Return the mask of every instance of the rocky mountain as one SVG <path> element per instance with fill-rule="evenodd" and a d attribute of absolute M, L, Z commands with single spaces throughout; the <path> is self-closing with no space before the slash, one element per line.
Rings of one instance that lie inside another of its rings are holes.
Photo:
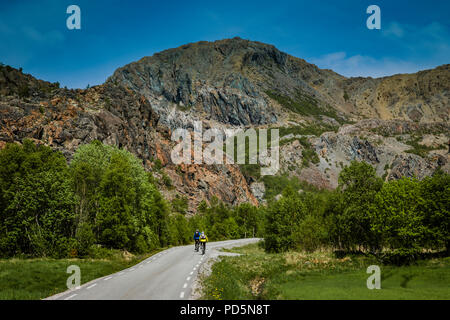
<path fill-rule="evenodd" d="M 450 64 L 411 75 L 398 75 L 378 79 L 366 78 L 346 78 L 328 70 L 323 70 L 303 60 L 279 51 L 273 46 L 236 38 L 214 42 L 199 42 L 164 51 L 120 68 L 106 82 L 122 85 L 145 96 L 162 116 L 162 121 L 171 127 L 185 125 L 193 118 L 205 120 L 212 120 L 231 125 L 254 125 L 271 124 L 286 118 L 286 109 L 302 116 L 330 115 L 344 119 L 358 120 L 363 118 L 396 119 L 416 121 L 449 121 L 450 73 Z"/>
<path fill-rule="evenodd" d="M 27 138 L 38 144 L 44 144 L 62 152 L 69 162 L 78 146 L 97 140 L 129 150 L 143 160 L 143 164 L 148 170 L 152 170 L 155 177 L 161 181 L 165 175 L 169 177 L 170 185 L 160 185 L 166 197 L 173 200 L 180 193 L 189 200 L 189 209 L 192 213 L 202 199 L 208 201 L 214 196 L 230 204 L 237 204 L 243 202 L 257 203 L 238 167 L 227 165 L 209 165 L 175 166 L 170 163 L 170 154 L 174 144 L 170 140 L 170 130 L 165 126 L 159 124 L 160 117 L 154 110 L 146 98 L 125 87 L 112 85 L 108 83 L 84 90 L 75 90 L 61 89 L 58 85 L 38 80 L 10 67 L 0 67 L 0 90 L 9 93 L 0 95 L 0 149 L 8 142 L 20 142 Z M 162 165 L 164 169 L 155 168 Z"/>
<path fill-rule="evenodd" d="M 235 165 L 174 165 L 169 157 L 174 144 L 169 137 L 175 128 L 193 128 L 194 121 L 201 121 L 204 128 L 280 128 L 281 139 L 279 175 L 295 176 L 319 187 L 335 188 L 340 170 L 352 160 L 363 160 L 372 164 L 380 176 L 389 179 L 415 175 L 420 178 L 431 174 L 438 168 L 449 171 L 450 64 L 417 73 L 380 78 L 346 78 L 330 70 L 325 70 L 282 52 L 271 45 L 236 38 L 212 42 L 199 42 L 164 51 L 120 68 L 102 85 L 82 90 L 61 89 L 58 85 L 39 80 L 10 67 L 0 66 L 0 149 L 7 142 L 19 142 L 27 137 L 62 151 L 69 160 L 78 145 L 97 140 L 128 149 L 142 159 L 146 168 L 153 171 L 157 177 L 170 176 L 171 184 L 160 186 L 169 199 L 181 194 L 188 198 L 191 213 L 202 199 L 208 201 L 214 196 L 230 204 L 264 201 L 265 188 L 271 188 L 248 167 Z"/>

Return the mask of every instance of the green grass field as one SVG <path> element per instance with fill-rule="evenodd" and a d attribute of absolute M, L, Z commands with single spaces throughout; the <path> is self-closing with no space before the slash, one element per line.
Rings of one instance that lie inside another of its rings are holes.
<path fill-rule="evenodd" d="M 380 265 L 376 260 L 362 256 L 351 255 L 338 260 L 331 251 L 311 253 L 290 252 L 281 254 L 267 254 L 256 244 L 232 250 L 244 255 L 237 257 L 225 257 L 213 266 L 213 272 L 208 278 L 203 279 L 204 299 L 288 299 L 292 300 L 303 299 L 311 300 L 322 299 L 349 299 L 353 300 L 362 299 L 366 300 L 377 299 L 408 299 L 412 300 L 421 299 L 450 299 L 450 258 L 444 258 L 421 261 L 414 265 L 400 267 Z M 367 278 L 371 275 L 366 273 L 367 267 L 374 264 L 381 267 L 381 290 L 369 290 L 366 285 Z"/>
<path fill-rule="evenodd" d="M 126 258 L 118 253 L 102 259 L 4 259 L 0 260 L 0 300 L 23 299 L 29 300 L 42 299 L 60 292 L 67 290 L 66 281 L 70 274 L 66 273 L 67 267 L 71 265 L 79 265 L 81 272 L 81 285 L 92 280 L 121 270 L 130 267 L 151 255 L 134 256 Z"/>

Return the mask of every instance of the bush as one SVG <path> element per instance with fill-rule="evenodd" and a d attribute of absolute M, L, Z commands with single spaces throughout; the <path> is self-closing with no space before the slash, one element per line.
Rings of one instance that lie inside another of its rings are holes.
<path fill-rule="evenodd" d="M 293 235 L 293 239 L 297 249 L 304 250 L 308 252 L 313 252 L 318 249 L 322 246 L 326 244 L 327 234 L 326 225 L 319 217 L 312 215 L 308 215 L 298 223 L 298 225 Z"/>
<path fill-rule="evenodd" d="M 77 231 L 76 232 L 76 239 L 78 244 L 77 247 L 78 256 L 81 257 L 86 257 L 90 254 L 90 249 L 95 242 L 95 236 L 92 227 L 89 223 L 81 223 L 78 227 Z"/>
<path fill-rule="evenodd" d="M 382 245 L 388 247 L 393 250 L 399 250 L 402 256 L 405 251 L 409 253 L 422 247 L 424 243 L 426 230 L 423 223 L 423 216 L 418 207 L 421 200 L 419 180 L 404 178 L 399 180 L 384 184 L 381 190 L 375 197 L 374 206 L 370 213 L 371 223 L 372 230 L 379 236 Z"/>
<path fill-rule="evenodd" d="M 43 146 L 35 146 L 30 140 L 25 140 L 23 146 L 9 143 L 0 153 L 0 256 L 7 257 L 18 255 L 54 257 L 86 257 L 92 254 L 93 244 L 99 244 L 108 248 L 140 252 L 154 249 L 168 244 L 169 207 L 163 197 L 152 183 L 151 175 L 146 173 L 140 160 L 127 151 L 95 141 L 88 145 L 81 146 L 75 153 L 69 168 L 63 155 Z M 176 220 L 177 226 L 187 224 L 184 218 Z M 180 243 L 187 241 L 185 236 Z"/>
<path fill-rule="evenodd" d="M 158 157 L 154 162 L 153 169 L 158 172 L 162 169 L 162 163 L 160 159 Z"/>
<path fill-rule="evenodd" d="M 350 166 L 343 169 L 339 176 L 339 184 L 335 194 L 330 198 L 330 202 L 325 211 L 325 215 L 330 218 L 330 234 L 332 243 L 336 248 L 350 251 L 354 251 L 362 249 L 367 249 L 374 252 L 380 249 L 380 243 L 378 237 L 371 228 L 370 209 L 375 196 L 383 184 L 382 180 L 376 176 L 375 169 L 370 165 L 364 162 L 359 162 L 353 161 Z"/>
<path fill-rule="evenodd" d="M 172 188 L 173 186 L 172 181 L 168 175 L 164 172 L 162 172 L 162 181 L 164 185 L 168 188 Z"/>
<path fill-rule="evenodd" d="M 329 244 L 340 252 L 349 252 L 372 253 L 385 263 L 396 264 L 408 264 L 417 259 L 444 253 L 448 254 L 450 243 L 450 217 L 449 213 L 450 203 L 450 176 L 440 171 L 422 181 L 412 178 L 404 178 L 394 181 L 384 182 L 376 176 L 374 168 L 366 163 L 352 162 L 350 166 L 343 169 L 340 175 L 338 188 L 331 192 L 321 191 L 303 192 L 299 195 L 288 183 L 284 183 L 283 197 L 278 202 L 270 202 L 266 210 L 266 218 L 264 226 L 264 246 L 267 252 L 279 252 L 292 249 L 312 251 Z M 282 182 L 277 188 L 283 188 Z"/>
<path fill-rule="evenodd" d="M 69 175 L 66 162 L 62 154 L 44 146 L 35 146 L 30 140 L 25 140 L 22 146 L 15 144 L 7 144 L 6 148 L 0 151 L 0 255 L 6 257 L 21 254 L 37 256 L 61 256 L 66 249 L 62 244 L 69 238 L 73 237 L 75 226 L 75 216 L 74 212 L 75 198 L 69 180 Z"/>
<path fill-rule="evenodd" d="M 426 246 L 433 249 L 438 250 L 445 247 L 448 255 L 450 252 L 450 176 L 439 169 L 432 177 L 428 177 L 423 180 L 421 184 L 421 193 L 423 201 L 419 203 L 418 209 L 424 214 L 423 221 L 426 226 L 426 232 L 424 235 L 424 241 Z"/>
<path fill-rule="evenodd" d="M 382 262 L 386 264 L 399 265 L 397 266 L 404 265 L 408 265 L 412 263 L 420 257 L 420 250 L 413 248 L 398 248 L 391 251 L 384 252 L 378 256 Z"/>
<path fill-rule="evenodd" d="M 298 221 L 305 216 L 306 209 L 304 205 L 300 200 L 297 193 L 289 188 L 284 191 L 282 198 L 267 209 L 265 228 L 265 250 L 268 252 L 282 252 L 296 247 L 295 238 L 295 226 Z"/>

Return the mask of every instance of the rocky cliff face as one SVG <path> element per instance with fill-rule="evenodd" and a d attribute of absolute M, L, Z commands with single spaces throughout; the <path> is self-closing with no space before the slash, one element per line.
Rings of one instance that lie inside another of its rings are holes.
<path fill-rule="evenodd" d="M 370 79 L 358 78 L 348 79 L 344 81 L 344 90 L 349 95 L 348 102 L 359 117 L 376 118 L 387 120 L 392 119 L 401 119 L 420 122 L 449 121 L 450 89 L 450 65 L 444 65 L 431 70 L 422 71 L 415 74 L 410 74 L 398 75 L 377 79 Z"/>
<path fill-rule="evenodd" d="M 170 162 L 170 153 L 174 145 L 170 140 L 170 130 L 165 126 L 159 124 L 159 115 L 155 112 L 146 98 L 127 88 L 108 84 L 83 90 L 75 90 L 59 89 L 57 85 L 41 82 L 22 74 L 16 82 L 31 89 L 22 95 L 14 94 L 2 95 L 0 101 L 0 149 L 8 142 L 20 142 L 26 138 L 34 140 L 37 144 L 44 144 L 62 152 L 69 161 L 78 146 L 98 140 L 104 143 L 127 149 L 143 160 L 144 166 L 148 169 L 154 167 L 156 158 L 164 165 L 164 173 L 171 178 L 174 189 L 161 186 L 167 198 L 172 199 L 177 193 L 189 198 L 189 211 L 193 213 L 200 201 L 210 199 L 214 196 L 230 204 L 245 202 L 257 203 L 238 167 L 226 165 L 209 166 L 203 165 L 182 166 L 178 167 Z M 2 87 L 2 91 L 16 87 L 13 81 Z M 43 90 L 36 84 L 38 94 L 33 94 L 35 82 L 50 89 Z M 18 73 L 16 69 L 2 70 L 5 74 Z M 155 172 L 156 178 L 161 178 L 162 172 Z"/>
<path fill-rule="evenodd" d="M 193 119 L 215 120 L 221 123 L 238 126 L 272 124 L 286 118 L 286 113 L 291 112 L 304 116 L 331 115 L 336 118 L 359 120 L 364 118 L 399 119 L 424 122 L 449 120 L 450 75 L 450 65 L 409 75 L 398 75 L 378 79 L 366 78 L 346 78 L 328 70 L 323 70 L 303 60 L 281 52 L 271 45 L 235 38 L 213 42 L 200 42 L 165 51 L 142 59 L 117 70 L 106 82 L 127 87 L 147 98 L 166 124 L 170 127 L 188 126 Z"/>
<path fill-rule="evenodd" d="M 327 188 L 336 188 L 339 174 L 343 167 L 349 165 L 352 160 L 364 161 L 375 167 L 377 174 L 387 180 L 398 179 L 404 176 L 422 178 L 430 175 L 438 168 L 450 173 L 450 156 L 448 147 L 450 128 L 450 123 L 421 124 L 402 120 L 363 120 L 355 124 L 342 126 L 335 132 L 326 132 L 319 136 L 306 136 L 318 158 L 317 164 L 311 163 L 305 166 L 303 161 L 305 146 L 299 142 L 305 136 L 297 135 L 294 138 L 290 137 L 289 142 L 281 147 L 281 164 L 282 170 L 320 187 Z"/>
<path fill-rule="evenodd" d="M 433 173 L 439 167 L 449 172 L 449 119 L 450 65 L 409 75 L 398 75 L 379 79 L 363 78 L 346 78 L 328 70 L 323 70 L 300 59 L 281 52 L 271 45 L 236 38 L 212 42 L 201 42 L 167 50 L 120 68 L 102 85 L 84 90 L 61 89 L 58 85 L 39 80 L 10 67 L 0 67 L 0 149 L 7 142 L 20 142 L 27 137 L 62 151 L 69 160 L 79 145 L 95 140 L 125 148 L 137 155 L 148 169 L 154 168 L 156 158 L 163 164 L 162 172 L 154 172 L 158 176 L 164 174 L 170 177 L 175 188 L 160 187 L 169 199 L 180 193 L 189 199 L 190 211 L 194 212 L 198 202 L 216 197 L 230 204 L 264 201 L 265 184 L 256 177 L 244 176 L 238 165 L 174 165 L 169 158 L 174 144 L 170 139 L 171 132 L 178 127 L 193 129 L 193 121 L 202 121 L 204 128 L 263 128 L 272 127 L 283 128 L 288 134 L 283 138 L 280 152 L 281 174 L 285 173 L 321 187 L 332 188 L 336 186 L 339 171 L 352 160 L 366 161 L 374 166 L 380 176 L 389 179 L 415 175 L 420 178 Z"/>

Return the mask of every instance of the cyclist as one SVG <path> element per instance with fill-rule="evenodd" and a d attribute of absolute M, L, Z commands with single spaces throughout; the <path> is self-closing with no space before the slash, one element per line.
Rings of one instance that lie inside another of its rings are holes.
<path fill-rule="evenodd" d="M 206 243 L 208 240 L 208 239 L 205 233 L 204 232 L 203 230 L 200 236 L 200 242 L 202 246 L 202 252 L 204 255 L 206 248 Z"/>
<path fill-rule="evenodd" d="M 198 229 L 197 229 L 194 234 L 194 237 L 193 238 L 195 242 L 195 251 L 198 251 L 199 249 L 199 245 L 200 233 Z"/>

